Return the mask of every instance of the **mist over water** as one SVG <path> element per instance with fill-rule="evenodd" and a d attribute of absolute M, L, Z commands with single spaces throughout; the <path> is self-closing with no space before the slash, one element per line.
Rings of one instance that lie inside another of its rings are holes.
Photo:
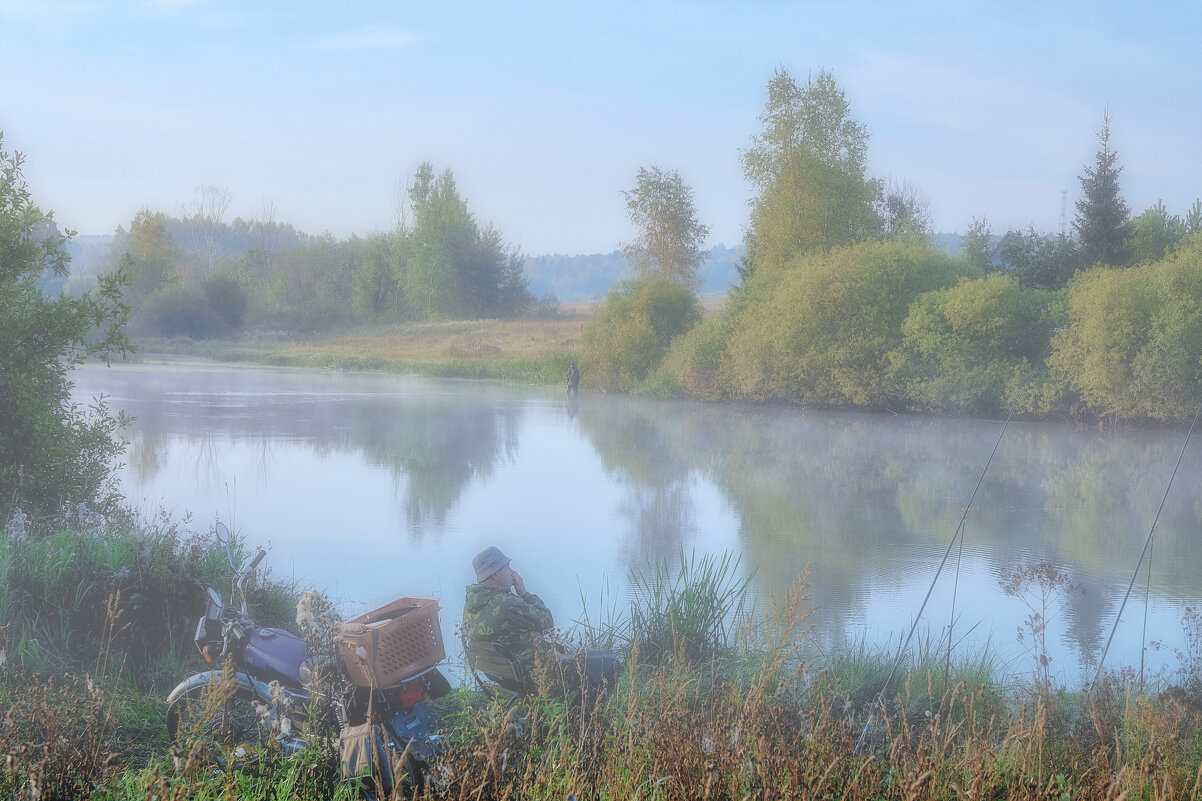
<path fill-rule="evenodd" d="M 252 543 L 271 543 L 267 564 L 275 575 L 327 590 L 352 615 L 406 594 L 440 597 L 444 634 L 452 652 L 472 555 L 489 544 L 500 545 L 566 628 L 586 610 L 593 622 L 624 602 L 627 570 L 684 553 L 734 553 L 750 571 L 760 605 L 782 592 L 809 566 L 815 645 L 897 644 L 913 621 L 997 438 L 1003 422 L 844 413 L 649 400 L 585 393 L 571 405 L 561 392 L 487 382 L 258 368 L 171 365 L 80 368 L 74 375 L 77 402 L 101 394 L 135 418 L 120 479 L 128 499 L 149 515 L 163 509 L 202 530 L 219 517 Z M 935 640 L 951 632 L 962 653 L 989 648 L 1018 675 L 1030 674 L 1033 659 L 1015 637 L 1029 610 L 999 590 L 999 576 L 1029 561 L 1050 560 L 1083 588 L 1049 625 L 1053 676 L 1071 684 L 1092 676 L 1183 442 L 1184 431 L 1174 429 L 1080 430 L 1057 423 L 1010 423 L 968 515 L 962 552 L 954 548 L 919 625 L 920 637 Z M 1158 524 L 1150 576 L 1142 571 L 1105 664 L 1139 666 L 1144 613 L 1147 606 L 1147 643 L 1165 643 L 1145 653 L 1149 672 L 1176 664 L 1169 649 L 1185 647 L 1180 614 L 1200 598 L 1202 442 L 1188 449 Z"/>

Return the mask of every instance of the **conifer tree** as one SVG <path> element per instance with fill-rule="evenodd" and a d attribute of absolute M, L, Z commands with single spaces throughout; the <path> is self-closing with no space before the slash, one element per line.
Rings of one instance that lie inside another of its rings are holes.
<path fill-rule="evenodd" d="M 1127 244 L 1129 208 L 1120 193 L 1118 180 L 1123 168 L 1118 165 L 1118 154 L 1110 148 L 1110 117 L 1108 111 L 1104 116 L 1103 126 L 1097 133 L 1100 148 L 1093 166 L 1085 166 L 1085 174 L 1079 177 L 1082 189 L 1082 198 L 1076 202 L 1077 213 L 1074 220 L 1074 227 L 1080 239 L 1083 262 L 1086 267 L 1096 264 L 1113 265 L 1127 264 Z"/>

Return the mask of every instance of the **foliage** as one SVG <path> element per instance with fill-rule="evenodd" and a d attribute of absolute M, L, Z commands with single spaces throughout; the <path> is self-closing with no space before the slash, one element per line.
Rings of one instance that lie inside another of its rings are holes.
<path fill-rule="evenodd" d="M 639 232 L 637 239 L 622 248 L 623 255 L 642 277 L 666 276 L 694 292 L 699 287 L 698 269 L 709 254 L 702 247 L 710 229 L 698 221 L 691 188 L 684 184 L 678 171 L 665 172 L 658 165 L 648 169 L 640 166 L 634 188 L 623 192 L 629 219 Z"/>
<path fill-rule="evenodd" d="M 277 255 L 267 276 L 263 294 L 258 299 L 260 305 L 256 309 L 262 317 L 280 326 L 303 330 L 326 329 L 347 323 L 352 319 L 351 293 L 356 262 L 354 249 L 326 237 L 305 245 L 295 246 Z"/>
<path fill-rule="evenodd" d="M 157 292 L 180 281 L 175 265 L 176 253 L 168 226 L 168 218 L 162 213 L 143 208 L 136 215 L 131 223 L 129 234 L 114 241 L 115 248 L 120 248 L 119 241 L 126 241 L 125 250 L 114 260 L 124 265 L 129 277 L 126 299 L 135 310 L 146 298 Z"/>
<path fill-rule="evenodd" d="M 868 135 L 864 125 L 849 118 L 850 105 L 830 72 L 822 70 L 799 88 L 787 71 L 778 68 L 768 86 L 768 100 L 759 117 L 763 129 L 740 155 L 744 173 L 757 192 L 751 203 L 751 222 L 746 237 L 747 250 L 743 270 L 745 279 L 755 270 L 781 268 L 799 255 L 854 243 L 877 233 L 882 223 L 874 207 L 881 188 L 876 181 L 865 180 Z"/>
<path fill-rule="evenodd" d="M 1099 146 L 1093 167 L 1086 165 L 1084 174 L 1079 177 L 1083 197 L 1076 202 L 1077 211 L 1073 225 L 1080 239 L 1082 260 L 1086 266 L 1102 265 L 1119 266 L 1127 264 L 1127 249 L 1126 244 L 1129 209 L 1120 193 L 1119 178 L 1123 168 L 1118 165 L 1118 154 L 1110 149 L 1110 114 L 1105 112 L 1101 129 L 1097 131 Z"/>
<path fill-rule="evenodd" d="M 1052 338 L 1052 351 L 1048 363 L 1096 414 L 1112 417 L 1176 421 L 1190 419 L 1202 395 L 1202 236 L 1189 236 L 1164 260 L 1125 270 L 1099 268 L 1081 273 L 1068 287 L 1068 325 Z"/>
<path fill-rule="evenodd" d="M 901 339 L 902 327 L 912 301 L 922 293 L 948 286 L 964 273 L 962 266 L 927 243 L 902 240 L 865 243 L 796 260 L 783 275 L 754 277 L 748 286 L 749 300 L 732 312 L 737 316 L 719 368 L 719 379 L 726 397 L 757 400 L 773 398 L 810 405 L 885 406 L 900 395 L 888 374 L 888 355 Z"/>
<path fill-rule="evenodd" d="M 401 302 L 400 283 L 396 277 L 404 271 L 397 237 L 381 234 L 368 237 L 364 244 L 358 267 L 355 273 L 354 304 L 357 318 L 370 322 L 378 322 L 403 316 Z"/>
<path fill-rule="evenodd" d="M 665 356 L 673 339 L 695 325 L 700 316 L 696 299 L 691 291 L 667 277 L 624 281 L 610 293 L 591 324 L 584 332 L 581 343 L 581 370 L 585 384 L 604 388 L 630 391 L 638 387 L 648 374 Z"/>
<path fill-rule="evenodd" d="M 711 400 L 719 400 L 723 393 L 719 380 L 719 368 L 737 316 L 728 309 L 726 312 L 705 317 L 693 328 L 674 340 L 669 351 L 659 366 L 654 371 L 655 383 L 662 388 L 664 395 L 686 395 Z M 745 295 L 739 294 L 731 303 L 740 304 Z"/>
<path fill-rule="evenodd" d="M 1196 199 L 1186 217 L 1184 222 L 1186 235 L 1190 235 L 1202 233 L 1202 199 Z"/>
<path fill-rule="evenodd" d="M 987 220 L 983 218 L 979 219 L 974 217 L 962 241 L 962 248 L 959 256 L 967 265 L 971 274 L 983 274 L 992 267 L 992 261 L 990 255 L 992 232 Z"/>
<path fill-rule="evenodd" d="M 209 308 L 223 321 L 228 330 L 235 331 L 240 330 L 244 323 L 248 300 L 245 290 L 235 275 L 218 271 L 205 280 L 203 287 L 205 299 Z"/>
<path fill-rule="evenodd" d="M 1031 227 L 1026 234 L 1012 229 L 1004 235 L 997 248 L 998 259 L 1003 269 L 1016 277 L 1023 288 L 1059 289 L 1064 287 L 1081 265 L 1081 256 L 1075 241 L 1063 235 L 1039 234 Z"/>
<path fill-rule="evenodd" d="M 883 186 L 876 203 L 877 212 L 881 221 L 882 232 L 885 236 L 926 238 L 932 235 L 931 222 L 932 211 L 930 198 L 911 182 L 890 179 Z"/>
<path fill-rule="evenodd" d="M 68 271 L 64 245 L 72 232 L 58 234 L 52 216 L 34 205 L 22 173 L 23 155 L 4 151 L 0 135 L 0 307 L 5 311 L 0 317 L 0 517 L 7 520 L 12 509 L 22 505 L 28 513 L 54 512 L 81 503 L 106 503 L 111 500 L 110 467 L 123 446 L 114 438 L 123 418 L 111 415 L 100 398 L 87 413 L 70 401 L 68 371 L 88 358 L 105 359 L 128 352 L 129 346 L 122 329 L 129 310 L 120 297 L 127 276 L 121 271 L 101 278 L 96 291 L 74 299 L 65 295 L 46 297 L 35 283 L 45 272 L 64 277 Z"/>
<path fill-rule="evenodd" d="M 143 302 L 130 326 L 135 333 L 155 334 L 168 337 L 188 337 L 192 339 L 207 339 L 226 335 L 230 330 L 228 322 L 212 308 L 207 297 L 200 292 L 178 283 L 155 291 Z"/>
<path fill-rule="evenodd" d="M 450 169 L 435 178 L 432 165 L 427 162 L 419 166 L 409 192 L 414 222 L 404 230 L 404 270 L 401 289 L 406 306 L 417 319 L 456 319 L 513 316 L 525 310 L 531 303 L 519 253 L 504 245 L 500 232 L 490 226 L 482 231 L 477 225 L 457 189 Z"/>
<path fill-rule="evenodd" d="M 1021 368 L 1040 363 L 1053 329 L 1048 312 L 1053 298 L 1049 292 L 1022 288 L 1012 275 L 993 273 L 983 279 L 963 279 L 955 286 L 920 295 L 912 305 L 903 325 L 901 346 L 890 355 L 891 371 L 903 387 L 906 396 L 920 408 L 948 411 L 999 410 L 1005 407 L 1006 384 L 1026 371 Z"/>
<path fill-rule="evenodd" d="M 1169 216 L 1161 200 L 1130 221 L 1127 245 L 1129 249 L 1129 258 L 1132 264 L 1161 260 L 1169 249 L 1186 235 L 1186 224 L 1176 215 Z"/>

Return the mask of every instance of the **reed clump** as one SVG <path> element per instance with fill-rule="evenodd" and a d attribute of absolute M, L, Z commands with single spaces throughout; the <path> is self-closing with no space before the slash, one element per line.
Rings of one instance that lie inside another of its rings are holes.
<path fill-rule="evenodd" d="M 64 521 L 31 523 L 19 538 L 0 536 L 0 653 L 11 666 L 39 675 L 96 673 L 95 656 L 107 649 L 117 652 L 126 664 L 122 675 L 148 689 L 160 689 L 177 681 L 192 652 L 191 637 L 206 585 L 224 587 L 230 574 L 226 549 L 211 532 L 189 531 L 189 520 L 173 520 L 161 513 L 156 519 L 142 519 L 130 511 L 107 519 L 80 514 Z M 257 616 L 270 626 L 289 620 L 295 609 L 295 589 L 269 577 L 261 580 L 255 598 Z M 110 643 L 101 640 L 107 630 L 108 599 L 116 593 L 120 598 L 123 624 Z"/>

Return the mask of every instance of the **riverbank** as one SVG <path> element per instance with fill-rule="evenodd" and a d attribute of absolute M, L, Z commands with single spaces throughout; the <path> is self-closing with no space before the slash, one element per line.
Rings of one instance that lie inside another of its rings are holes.
<path fill-rule="evenodd" d="M 810 603 L 803 580 L 755 617 L 743 615 L 741 582 L 719 562 L 700 562 L 642 577 L 658 589 L 610 620 L 579 625 L 563 636 L 572 645 L 586 639 L 624 654 L 628 667 L 613 692 L 582 714 L 552 686 L 510 707 L 488 702 L 467 682 L 440 705 L 441 731 L 451 745 L 424 797 L 475 799 L 653 798 L 1036 799 L 1193 798 L 1202 792 L 1202 688 L 1196 653 L 1181 674 L 1141 688 L 1130 672 L 1108 674 L 1088 693 L 1052 686 L 1033 665 L 1030 679 L 1004 684 L 988 655 L 946 657 L 937 644 L 924 644 L 905 657 L 889 682 L 895 654 L 862 647 L 816 653 L 807 640 Z M 162 698 L 179 675 L 206 668 L 189 648 L 188 592 L 225 574 L 225 553 L 211 537 L 157 524 L 31 528 L 22 541 L 4 540 L 0 553 L 5 582 L 0 742 L 9 759 L 0 773 L 0 792 L 9 798 L 182 799 L 354 798 L 338 777 L 337 751 L 326 737 L 293 757 L 270 756 L 258 764 L 222 774 L 186 742 L 177 748 L 167 741 Z M 298 591 L 266 576 L 250 596 L 256 620 L 286 625 Z"/>
<path fill-rule="evenodd" d="M 221 363 L 240 363 L 320 369 L 375 371 L 400 374 L 414 373 L 438 377 L 494 379 L 532 385 L 555 386 L 563 384 L 569 363 L 579 360 L 581 338 L 601 304 L 597 300 L 561 304 L 555 316 L 514 320 L 472 320 L 425 322 L 369 327 L 318 335 L 293 336 L 279 332 L 261 332 L 232 340 L 206 340 L 150 338 L 138 339 L 136 359 L 152 361 L 164 356 L 199 358 Z M 705 314 L 722 309 L 726 295 L 707 295 L 698 300 Z"/>
<path fill-rule="evenodd" d="M 160 356 L 204 358 L 215 362 L 241 363 L 321 369 L 414 373 L 442 377 L 489 378 L 528 384 L 551 385 L 562 383 L 569 363 L 577 358 L 580 338 L 588 320 L 584 313 L 550 319 L 457 321 L 418 323 L 293 338 L 269 333 L 236 340 L 145 339 L 138 342 L 138 358 L 151 361 Z"/>

